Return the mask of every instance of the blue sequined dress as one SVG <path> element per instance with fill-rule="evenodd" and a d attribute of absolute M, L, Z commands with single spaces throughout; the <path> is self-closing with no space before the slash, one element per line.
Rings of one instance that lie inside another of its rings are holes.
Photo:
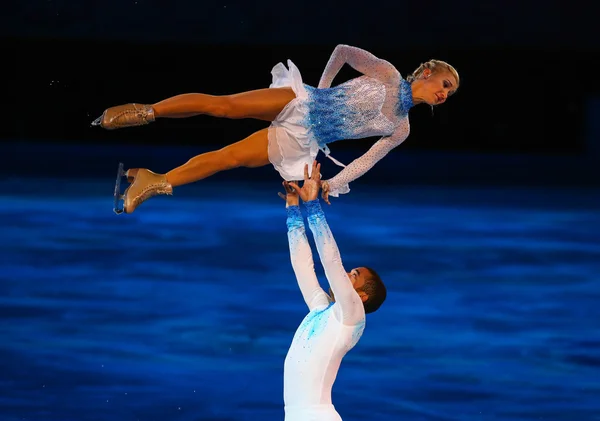
<path fill-rule="evenodd" d="M 412 105 L 412 95 L 410 84 L 400 77 L 399 73 L 392 67 L 391 76 L 381 77 L 376 74 L 362 76 L 333 87 L 323 86 L 328 84 L 322 82 L 318 88 L 304 84 L 298 68 L 288 59 L 288 69 L 281 62 L 272 69 L 273 81 L 270 88 L 291 87 L 297 96 L 287 105 L 272 123 L 269 129 L 269 159 L 275 168 L 285 180 L 302 180 L 305 163 L 311 165 L 320 150 L 339 165 L 345 167 L 340 173 L 328 181 L 330 185 L 330 194 L 336 196 L 349 191 L 349 182 L 361 176 L 392 149 L 406 139 L 409 132 L 408 111 Z M 346 167 L 330 156 L 328 144 L 343 139 L 357 139 L 381 135 L 383 137 L 364 155 L 354 161 Z M 323 77 L 329 73 L 327 67 Z M 364 50 L 355 49 L 362 53 Z"/>

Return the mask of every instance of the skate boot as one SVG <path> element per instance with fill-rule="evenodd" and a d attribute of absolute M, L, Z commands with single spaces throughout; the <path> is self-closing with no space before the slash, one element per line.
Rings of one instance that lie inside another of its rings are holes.
<path fill-rule="evenodd" d="M 106 109 L 102 115 L 92 122 L 92 126 L 100 126 L 105 129 L 112 130 L 127 127 L 146 125 L 155 121 L 155 117 L 154 110 L 151 105 L 131 103 L 113 107 Z"/>
<path fill-rule="evenodd" d="M 166 181 L 166 175 L 157 174 L 147 169 L 129 169 L 127 172 L 123 171 L 123 164 L 120 162 L 118 171 L 114 194 L 114 212 L 117 214 L 125 213 L 130 214 L 142 203 L 151 197 L 158 195 L 172 195 L 173 189 L 171 185 Z M 126 189 L 123 195 L 120 194 L 120 186 L 122 177 L 127 177 L 130 186 Z M 119 209 L 118 205 L 120 200 L 123 200 L 123 207 Z"/>

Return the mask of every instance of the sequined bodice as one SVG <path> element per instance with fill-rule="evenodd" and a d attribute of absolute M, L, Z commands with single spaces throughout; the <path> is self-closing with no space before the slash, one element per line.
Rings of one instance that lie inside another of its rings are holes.
<path fill-rule="evenodd" d="M 361 138 L 373 136 L 384 136 L 392 133 L 396 125 L 381 112 L 386 98 L 386 86 L 381 82 L 375 79 L 367 77 L 359 77 L 337 86 L 331 88 L 319 89 L 305 85 L 308 93 L 308 111 L 306 125 L 321 147 L 336 140 Z"/>
<path fill-rule="evenodd" d="M 348 184 L 364 174 L 409 136 L 410 129 L 408 113 L 413 104 L 411 84 L 403 78 L 396 68 L 386 60 L 377 57 L 365 50 L 356 47 L 340 44 L 334 50 L 325 68 L 318 84 L 319 90 L 307 87 L 310 101 L 306 104 L 307 115 L 305 125 L 324 153 L 328 154 L 327 144 L 336 140 L 364 137 L 375 135 L 382 136 L 367 152 L 344 167 L 342 171 L 327 181 L 329 186 L 329 194 L 334 197 L 350 191 Z M 364 75 L 338 86 L 331 88 L 334 79 L 342 67 L 346 64 Z"/>

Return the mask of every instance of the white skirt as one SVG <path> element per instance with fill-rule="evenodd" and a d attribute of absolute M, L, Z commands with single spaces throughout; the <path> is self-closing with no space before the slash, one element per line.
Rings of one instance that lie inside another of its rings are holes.
<path fill-rule="evenodd" d="M 292 62 L 288 60 L 288 70 L 283 63 L 278 63 L 272 70 L 273 81 L 269 88 L 291 87 L 297 97 L 289 102 L 271 124 L 268 131 L 268 152 L 269 160 L 285 181 L 303 180 L 305 163 L 309 165 L 309 170 L 319 151 L 319 147 L 315 139 L 310 135 L 305 123 L 308 112 L 308 94 L 304 86 L 300 72 Z"/>

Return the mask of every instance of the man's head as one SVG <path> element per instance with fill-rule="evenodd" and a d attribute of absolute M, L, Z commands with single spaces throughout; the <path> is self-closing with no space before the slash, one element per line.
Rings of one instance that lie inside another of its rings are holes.
<path fill-rule="evenodd" d="M 385 300 L 387 295 L 387 291 L 386 288 L 378 274 L 373 269 L 366 267 L 360 267 L 351 270 L 348 274 L 348 276 L 361 299 L 365 309 L 366 314 L 374 312 L 380 307 Z M 335 298 L 332 290 L 330 289 L 329 294 L 335 302 Z"/>
<path fill-rule="evenodd" d="M 451 96 L 455 93 L 459 86 L 460 80 L 458 73 L 454 67 L 444 61 L 438 60 L 431 60 L 420 65 L 412 74 L 407 77 L 407 81 L 412 84 L 413 100 L 416 103 L 425 103 L 429 105 L 438 105 L 443 103 Z"/>

